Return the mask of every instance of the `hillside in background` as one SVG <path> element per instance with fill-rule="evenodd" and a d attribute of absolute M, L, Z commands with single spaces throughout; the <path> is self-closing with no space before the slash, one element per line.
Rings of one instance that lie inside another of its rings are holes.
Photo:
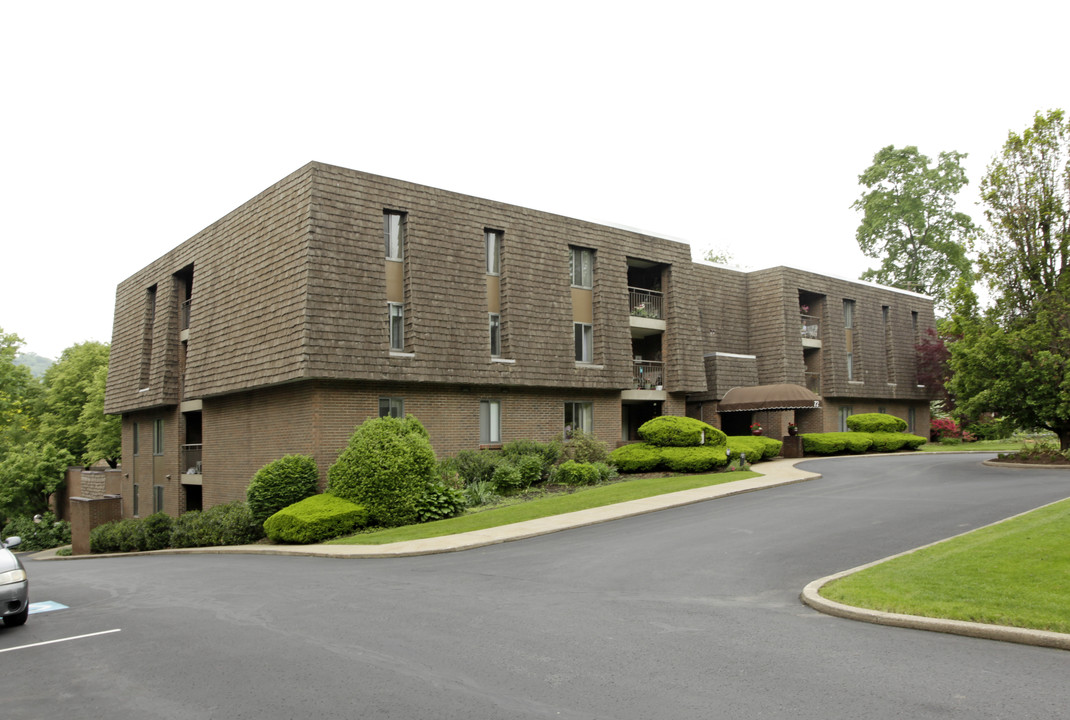
<path fill-rule="evenodd" d="M 16 354 L 13 362 L 17 365 L 27 366 L 35 377 L 40 378 L 53 363 L 52 359 L 46 358 L 32 352 Z"/>

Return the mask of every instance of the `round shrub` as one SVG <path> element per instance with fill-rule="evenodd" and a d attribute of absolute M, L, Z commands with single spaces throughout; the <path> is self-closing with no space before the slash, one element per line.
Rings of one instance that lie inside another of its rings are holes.
<path fill-rule="evenodd" d="M 272 541 L 280 543 L 304 544 L 315 543 L 350 534 L 367 525 L 369 516 L 366 510 L 360 505 L 329 494 L 321 494 L 308 497 L 274 514 L 264 522 L 264 530 Z"/>
<path fill-rule="evenodd" d="M 804 453 L 808 453 L 821 455 L 832 454 L 844 451 L 846 447 L 846 441 L 845 437 L 848 433 L 808 433 L 798 436 L 803 439 L 803 443 Z"/>
<path fill-rule="evenodd" d="M 648 472 L 659 466 L 661 462 L 661 454 L 660 449 L 644 443 L 633 443 L 616 448 L 610 455 L 609 459 L 622 473 L 629 473 Z"/>
<path fill-rule="evenodd" d="M 748 462 L 752 463 L 773 458 L 779 456 L 783 445 L 782 441 L 767 437 L 749 435 L 751 436 L 728 436 L 727 441 L 727 447 L 731 452 L 731 460 L 738 461 L 741 453 L 745 453 Z"/>
<path fill-rule="evenodd" d="M 436 461 L 426 430 L 414 417 L 402 419 L 387 417 L 368 419 L 356 429 L 347 447 L 328 471 L 328 489 L 330 493 L 366 507 L 375 523 L 386 527 L 410 524 L 417 521 L 417 504 L 435 475 Z"/>
<path fill-rule="evenodd" d="M 671 470 L 675 472 L 702 472 L 726 465 L 727 461 L 725 447 L 721 446 L 671 447 L 661 447 L 662 463 Z"/>
<path fill-rule="evenodd" d="M 907 422 L 899 417 L 883 413 L 862 413 L 846 417 L 846 424 L 850 431 L 874 433 L 878 432 L 899 432 L 907 429 Z"/>
<path fill-rule="evenodd" d="M 144 518 L 141 522 L 141 536 L 139 544 L 141 550 L 158 550 L 170 547 L 173 521 L 171 517 L 165 513 L 159 512 Z"/>
<path fill-rule="evenodd" d="M 319 472 L 315 461 L 310 456 L 294 454 L 272 461 L 257 471 L 246 491 L 248 505 L 255 519 L 261 523 L 279 510 L 317 493 L 318 489 Z"/>
<path fill-rule="evenodd" d="M 189 511 L 179 516 L 173 523 L 171 538 L 171 546 L 176 548 L 189 547 L 205 547 L 235 545 L 254 543 L 264 536 L 263 524 L 254 518 L 248 504 L 239 501 L 233 503 L 217 505 L 202 511 Z"/>
<path fill-rule="evenodd" d="M 418 522 L 429 522 L 456 516 L 464 512 L 467 506 L 466 498 L 463 492 L 449 487 L 441 483 L 435 482 L 428 485 L 424 494 L 417 504 L 417 512 Z"/>
<path fill-rule="evenodd" d="M 922 445 L 926 444 L 929 441 L 925 438 L 917 435 L 904 433 L 903 435 L 906 439 L 905 448 L 911 450 L 917 450 Z"/>
<path fill-rule="evenodd" d="M 518 457 L 514 464 L 522 478 L 523 486 L 526 487 L 539 482 L 544 479 L 544 475 L 548 472 L 549 465 L 544 464 L 545 457 L 537 454 L 525 454 Z"/>
<path fill-rule="evenodd" d="M 498 493 L 507 493 L 514 492 L 525 487 L 524 477 L 517 467 L 512 462 L 501 462 L 495 467 L 492 477 L 492 482 Z"/>
<path fill-rule="evenodd" d="M 573 460 L 569 460 L 556 466 L 552 474 L 552 481 L 558 484 L 567 485 L 593 485 L 599 482 L 602 474 L 596 464 L 590 463 L 580 463 Z"/>
<path fill-rule="evenodd" d="M 455 471 L 460 475 L 466 485 L 470 485 L 480 482 L 491 482 L 497 465 L 503 461 L 503 457 L 499 452 L 490 450 L 463 450 L 453 457 L 442 461 L 446 463 L 450 463 Z"/>
<path fill-rule="evenodd" d="M 727 436 L 721 431 L 708 424 L 692 418 L 676 416 L 661 416 L 645 422 L 638 430 L 639 435 L 650 445 L 664 447 L 725 446 Z"/>

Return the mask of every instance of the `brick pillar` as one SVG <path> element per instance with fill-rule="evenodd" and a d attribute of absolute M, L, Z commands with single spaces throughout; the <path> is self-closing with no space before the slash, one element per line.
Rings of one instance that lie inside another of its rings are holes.
<path fill-rule="evenodd" d="M 74 497 L 70 498 L 70 507 L 72 543 L 72 555 L 90 554 L 90 533 L 93 528 L 105 523 L 121 519 L 122 515 L 121 496 L 109 496 L 102 498 L 94 498 Z"/>

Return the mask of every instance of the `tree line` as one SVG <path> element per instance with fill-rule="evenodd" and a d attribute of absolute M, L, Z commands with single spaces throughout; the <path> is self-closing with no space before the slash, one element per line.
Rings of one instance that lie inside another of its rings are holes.
<path fill-rule="evenodd" d="M 15 363 L 22 338 L 0 328 L 0 528 L 7 520 L 47 512 L 50 496 L 62 485 L 67 467 L 105 462 L 115 468 L 121 455 L 120 420 L 117 416 L 106 416 L 103 411 L 109 352 L 109 344 L 85 341 L 67 348 L 38 380 L 26 366 Z"/>
<path fill-rule="evenodd" d="M 924 360 L 926 376 L 949 410 L 962 420 L 974 420 L 986 414 L 997 414 L 1027 429 L 1042 428 L 1057 434 L 1062 452 L 1070 450 L 1070 159 L 1070 123 L 1062 110 L 1035 113 L 1032 125 L 1020 133 L 1012 131 L 989 164 L 980 184 L 980 199 L 988 225 L 985 229 L 956 208 L 956 196 L 968 182 L 960 161 L 967 156 L 957 152 L 941 152 L 935 163 L 914 146 L 882 148 L 858 180 L 866 190 L 852 206 L 864 215 L 855 237 L 864 254 L 882 262 L 860 278 L 932 296 L 939 314 L 939 338 L 929 338 L 919 350 Z M 991 301 L 983 307 L 975 288 L 978 281 L 986 288 Z"/>

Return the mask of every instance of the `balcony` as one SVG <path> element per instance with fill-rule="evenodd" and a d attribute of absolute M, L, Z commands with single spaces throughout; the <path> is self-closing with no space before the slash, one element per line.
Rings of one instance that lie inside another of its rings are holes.
<path fill-rule="evenodd" d="M 663 387 L 664 363 L 660 361 L 637 360 L 633 362 L 633 388 L 640 390 L 661 390 Z"/>
<path fill-rule="evenodd" d="M 182 478 L 183 484 L 191 484 L 200 485 L 202 474 L 202 444 L 186 444 L 181 446 L 181 456 Z"/>
<path fill-rule="evenodd" d="M 805 372 L 805 384 L 806 388 L 817 395 L 821 395 L 821 374 L 814 372 Z"/>
<path fill-rule="evenodd" d="M 662 292 L 633 287 L 629 287 L 629 322 L 632 338 L 641 338 L 664 332 L 666 328 L 663 311 L 663 296 Z"/>
<path fill-rule="evenodd" d="M 805 347 L 821 347 L 820 332 L 820 321 L 817 317 L 806 315 L 801 315 L 801 331 L 802 345 Z"/>

